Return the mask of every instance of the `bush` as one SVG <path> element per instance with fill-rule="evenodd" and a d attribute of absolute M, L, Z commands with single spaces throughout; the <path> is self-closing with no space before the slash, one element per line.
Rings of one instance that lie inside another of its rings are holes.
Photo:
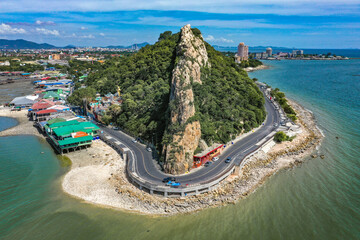
<path fill-rule="evenodd" d="M 296 117 L 296 113 L 292 108 L 287 102 L 286 97 L 285 99 L 285 94 L 282 92 L 277 88 L 271 91 L 271 95 L 280 105 L 289 118 L 293 120 L 294 122 L 297 118 Z"/>
<path fill-rule="evenodd" d="M 274 141 L 275 141 L 279 143 L 283 142 L 284 141 L 292 141 L 295 137 L 296 136 L 291 137 L 287 136 L 283 131 L 280 131 L 276 133 L 274 137 Z"/>

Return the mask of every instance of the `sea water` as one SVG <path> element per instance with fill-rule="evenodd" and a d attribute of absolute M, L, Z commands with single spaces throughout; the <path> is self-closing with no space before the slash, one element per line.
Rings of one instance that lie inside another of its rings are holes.
<path fill-rule="evenodd" d="M 234 205 L 205 210 L 200 212 L 169 217 L 153 217 L 92 205 L 63 193 L 61 189 L 61 180 L 69 168 L 62 168 L 55 154 L 48 144 L 36 137 L 26 136 L 2 137 L 0 143 L 0 238 L 9 239 L 237 239 L 360 239 L 360 114 L 360 60 L 336 61 L 305 61 L 266 61 L 272 68 L 251 73 L 250 76 L 282 90 L 290 98 L 300 103 L 314 113 L 318 124 L 325 134 L 325 138 L 319 150 L 320 154 L 325 154 L 325 159 L 308 157 L 303 164 L 292 169 L 282 170 L 271 178 L 253 194 Z M 3 126 L 3 118 L 0 118 L 0 126 Z"/>

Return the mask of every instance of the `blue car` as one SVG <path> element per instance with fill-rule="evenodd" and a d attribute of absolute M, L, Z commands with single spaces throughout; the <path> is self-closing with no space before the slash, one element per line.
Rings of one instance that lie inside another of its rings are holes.
<path fill-rule="evenodd" d="M 228 157 L 225 161 L 225 163 L 230 163 L 231 161 L 231 157 Z"/>
<path fill-rule="evenodd" d="M 176 188 L 180 186 L 181 184 L 177 182 L 171 181 L 167 182 L 166 185 L 168 185 L 168 186 Z"/>
<path fill-rule="evenodd" d="M 181 184 L 177 182 L 173 182 L 171 185 L 171 187 L 176 188 L 178 188 Z"/>

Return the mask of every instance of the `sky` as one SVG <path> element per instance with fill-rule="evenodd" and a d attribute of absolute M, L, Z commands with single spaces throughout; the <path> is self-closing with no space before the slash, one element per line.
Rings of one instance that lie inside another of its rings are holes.
<path fill-rule="evenodd" d="M 184 0 L 178 1 L 158 0 L 154 1 L 148 0 L 75 0 L 0 0 L 0 39 L 23 39 L 40 43 L 44 42 L 58 46 L 65 46 L 71 44 L 77 46 L 91 46 L 126 45 L 144 42 L 155 43 L 162 32 L 169 30 L 175 33 L 179 31 L 182 26 L 188 24 L 201 30 L 204 39 L 213 45 L 228 46 L 237 46 L 241 41 L 250 46 L 272 46 L 296 48 L 360 48 L 360 0 L 247 0 L 224 0 L 220 1 L 208 0 Z"/>

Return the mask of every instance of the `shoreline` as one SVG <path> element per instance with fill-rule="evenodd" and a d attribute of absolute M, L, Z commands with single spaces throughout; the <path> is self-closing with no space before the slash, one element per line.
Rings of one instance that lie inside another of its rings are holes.
<path fill-rule="evenodd" d="M 247 159 L 240 173 L 231 175 L 214 190 L 203 194 L 181 198 L 166 198 L 155 195 L 151 195 L 139 189 L 130 183 L 126 175 L 125 162 L 116 151 L 100 140 L 94 141 L 90 148 L 84 150 L 63 154 L 72 161 L 71 169 L 63 176 L 61 183 L 62 190 L 67 194 L 82 201 L 103 207 L 140 214 L 156 216 L 164 216 L 196 212 L 209 208 L 218 207 L 229 204 L 234 204 L 252 193 L 270 177 L 282 169 L 291 168 L 304 162 L 304 158 L 311 155 L 320 143 L 323 136 L 315 121 L 313 114 L 294 101 L 287 100 L 298 114 L 297 124 L 300 125 L 301 131 L 293 141 L 276 144 L 272 141 L 262 150 Z M 26 117 L 25 111 L 13 112 L 9 110 L 6 115 L 1 108 L 0 116 L 16 118 L 19 124 L 13 127 L 0 132 L 0 136 L 19 135 L 34 135 L 44 138 Z"/>
<path fill-rule="evenodd" d="M 250 67 L 244 68 L 244 71 L 249 72 L 251 72 L 259 70 L 269 69 L 270 67 L 271 66 L 267 65 L 261 64 L 263 65 L 260 65 L 254 68 L 255 67 Z"/>
<path fill-rule="evenodd" d="M 14 126 L 6 129 L 0 132 L 0 137 L 6 136 L 23 135 L 34 135 L 38 137 L 44 137 L 38 130 L 37 128 L 33 126 L 33 122 L 29 121 L 27 115 L 27 110 L 15 111 L 10 111 L 10 108 L 0 108 L 0 117 L 6 117 L 15 119 L 17 121 L 17 125 Z"/>
<path fill-rule="evenodd" d="M 126 176 L 125 167 L 125 162 L 119 157 L 112 157 L 111 163 L 106 163 L 96 164 L 89 166 L 77 166 L 73 165 L 72 168 L 64 177 L 62 185 L 63 189 L 66 193 L 96 205 L 123 211 L 154 216 L 167 216 L 179 214 L 185 214 L 200 211 L 209 208 L 218 207 L 229 204 L 234 204 L 252 193 L 270 177 L 275 174 L 280 170 L 293 167 L 298 165 L 305 161 L 305 157 L 310 156 L 316 149 L 323 137 L 316 124 L 313 114 L 294 101 L 289 100 L 289 104 L 293 107 L 298 114 L 299 118 L 298 123 L 301 127 L 301 131 L 293 142 L 285 142 L 280 144 L 276 144 L 272 141 L 268 149 L 260 151 L 249 158 L 240 174 L 235 174 L 231 175 L 219 185 L 219 187 L 210 192 L 194 196 L 190 196 L 182 198 L 166 198 L 155 195 L 151 195 L 139 189 L 130 183 Z M 117 154 L 113 149 L 106 145 L 102 146 L 103 152 L 112 151 Z M 105 159 L 102 153 L 97 152 L 99 159 Z M 96 185 L 93 180 L 85 181 L 85 177 L 92 179 L 96 179 Z M 65 154 L 71 159 L 77 158 L 77 157 Z M 113 168 L 106 168 L 107 164 L 115 167 Z M 305 120 L 308 124 L 303 124 Z"/>

